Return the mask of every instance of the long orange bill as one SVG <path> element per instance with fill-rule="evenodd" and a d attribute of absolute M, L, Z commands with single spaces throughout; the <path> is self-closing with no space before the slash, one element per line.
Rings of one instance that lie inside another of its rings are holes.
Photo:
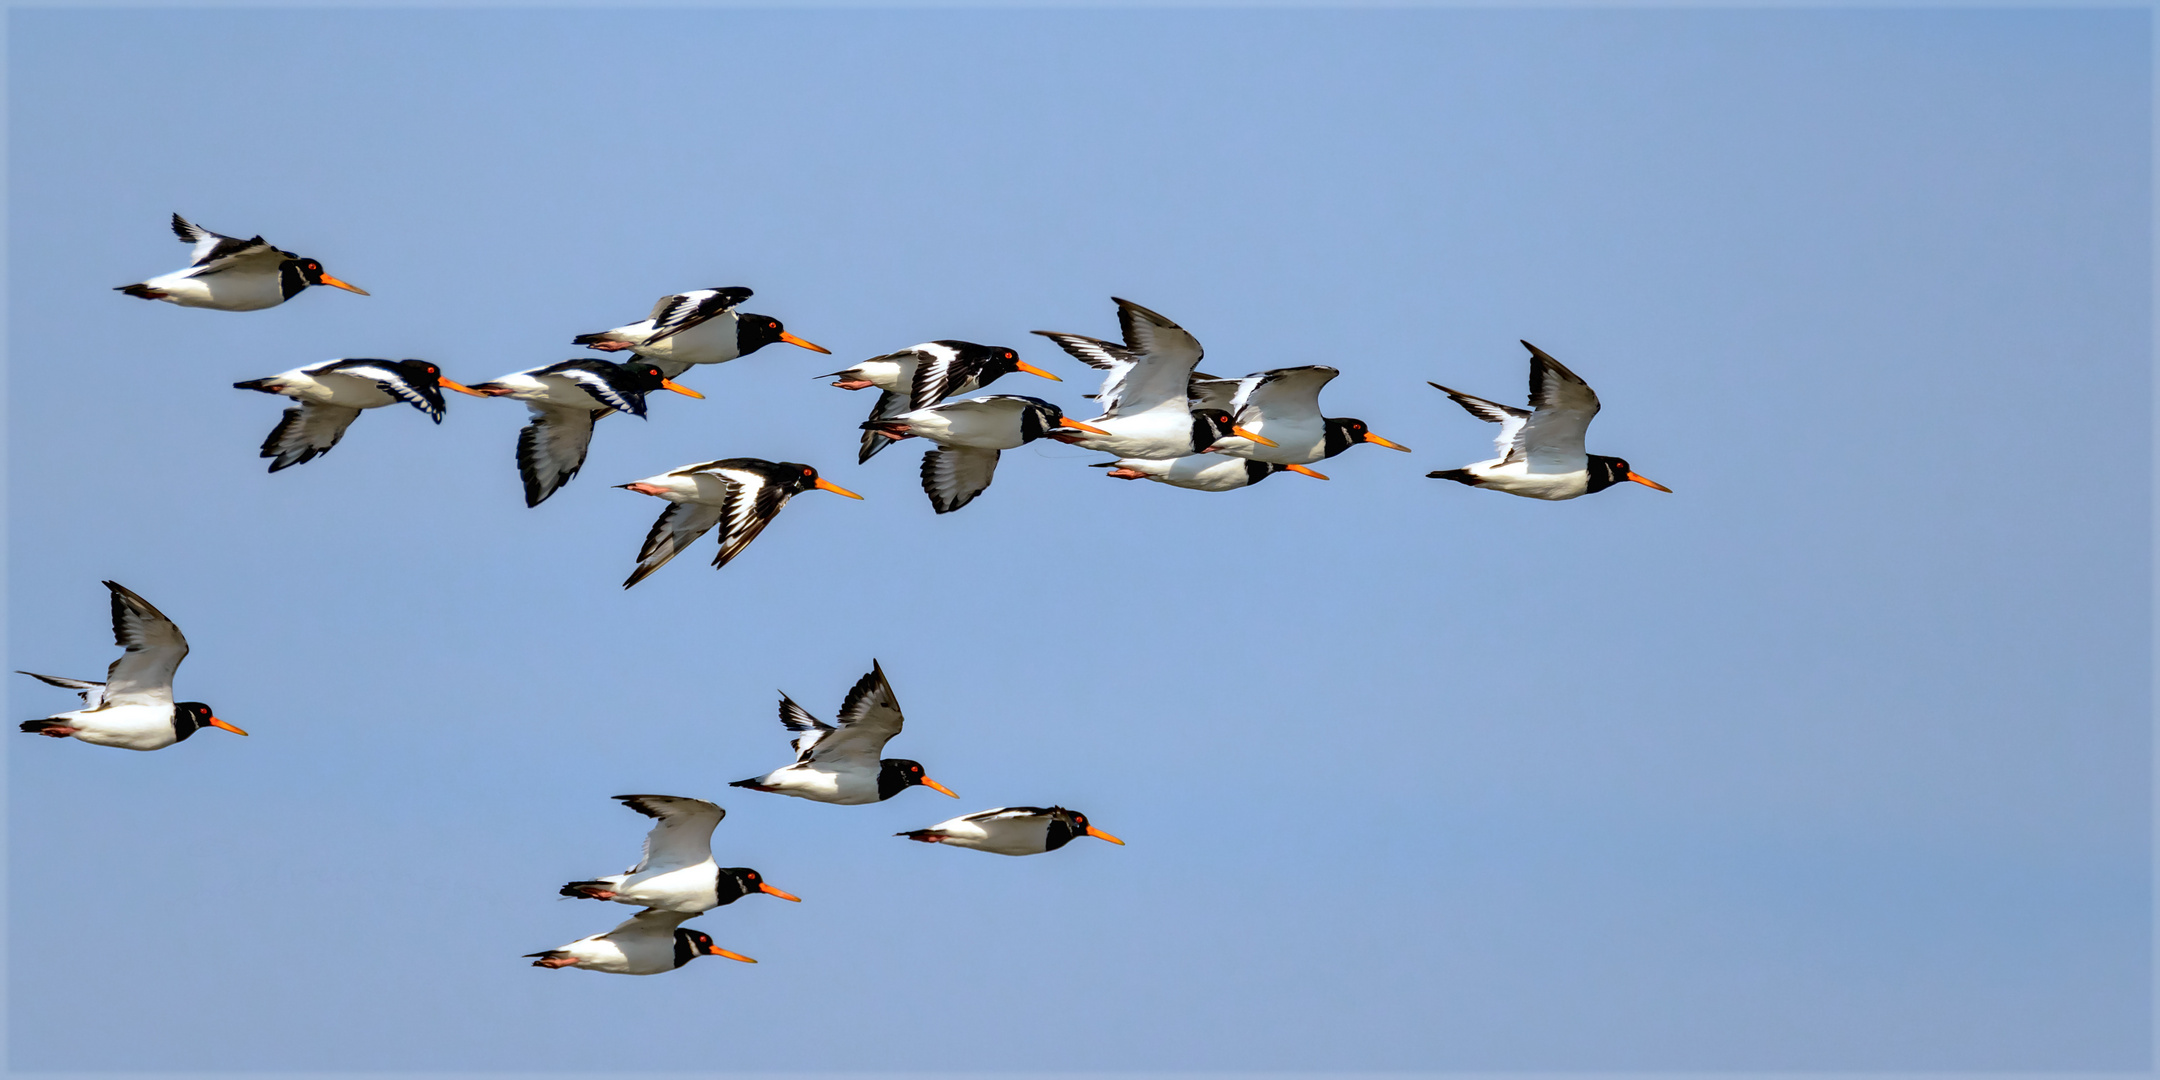
<path fill-rule="evenodd" d="M 1368 433 L 1365 438 L 1366 442 L 1392 449 L 1405 452 L 1411 452 L 1410 448 L 1373 434 Z"/>
<path fill-rule="evenodd" d="M 495 396 L 475 389 L 445 378 L 438 378 L 438 384 L 443 388 L 479 397 L 486 398 Z"/>
<path fill-rule="evenodd" d="M 212 716 L 205 721 L 208 725 L 243 736 L 248 736 L 247 732 L 236 726 Z"/>
<path fill-rule="evenodd" d="M 816 488 L 832 492 L 847 497 L 859 500 L 863 499 L 863 496 L 836 485 L 820 477 L 815 483 Z"/>
<path fill-rule="evenodd" d="M 715 945 L 709 947 L 709 954 L 719 956 L 747 963 L 758 963 L 755 959 L 723 949 Z"/>
<path fill-rule="evenodd" d="M 922 782 L 923 786 L 926 786 L 954 798 L 960 798 L 957 794 L 934 780 L 924 776 Z"/>
<path fill-rule="evenodd" d="M 1125 847 L 1125 842 L 1116 837 L 1090 825 L 1086 827 L 1086 834 Z"/>
<path fill-rule="evenodd" d="M 333 277 L 325 273 L 321 278 L 321 283 L 363 295 L 371 295 L 365 290 Z"/>
<path fill-rule="evenodd" d="M 818 353 L 830 354 L 830 350 L 789 333 L 783 331 L 780 335 L 780 340 Z"/>
<path fill-rule="evenodd" d="M 1329 477 L 1301 464 L 1289 464 L 1285 466 L 1286 470 L 1299 473 L 1322 480 L 1329 480 Z"/>
<path fill-rule="evenodd" d="M 1063 381 L 1059 376 L 1024 362 L 1016 362 L 1017 370 L 1039 376 L 1054 381 Z"/>
<path fill-rule="evenodd" d="M 1630 472 L 1626 474 L 1625 479 L 1671 494 L 1671 489 L 1637 474 Z"/>
<path fill-rule="evenodd" d="M 699 392 L 676 383 L 671 380 L 662 379 L 661 388 L 698 399 L 702 399 L 706 396 Z"/>
<path fill-rule="evenodd" d="M 1255 432 L 1243 427 L 1233 426 L 1232 434 L 1267 447 L 1277 447 L 1277 443 Z"/>
<path fill-rule="evenodd" d="M 788 901 L 800 902 L 800 898 L 761 882 L 758 889 L 764 893 L 775 896 Z"/>
<path fill-rule="evenodd" d="M 1059 426 L 1107 436 L 1109 432 L 1094 426 L 1062 417 L 1059 422 Z"/>

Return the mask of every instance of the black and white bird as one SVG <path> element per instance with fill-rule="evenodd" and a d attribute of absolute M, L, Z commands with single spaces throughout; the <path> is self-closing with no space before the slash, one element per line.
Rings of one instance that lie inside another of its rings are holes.
<path fill-rule="evenodd" d="M 963 508 L 991 484 L 1002 449 L 1014 448 L 1060 431 L 1102 433 L 1102 429 L 1065 418 L 1060 407 L 1041 399 L 1018 395 L 992 395 L 938 404 L 862 424 L 867 435 L 892 440 L 920 436 L 940 446 L 924 455 L 920 470 L 922 487 L 938 515 Z"/>
<path fill-rule="evenodd" d="M 646 394 L 663 389 L 699 399 L 705 395 L 669 380 L 655 362 L 640 360 L 621 363 L 582 357 L 523 371 L 461 389 L 477 395 L 507 397 L 527 403 L 531 417 L 518 436 L 517 459 L 527 507 L 537 506 L 576 475 L 586 458 L 595 421 L 618 411 L 646 418 Z"/>
<path fill-rule="evenodd" d="M 134 592 L 110 580 L 102 583 L 110 590 L 114 638 L 126 652 L 109 666 L 107 681 L 102 683 L 22 672 L 51 685 L 79 691 L 83 708 L 20 724 L 23 732 L 59 738 L 72 737 L 92 744 L 145 751 L 161 749 L 186 739 L 202 727 L 214 727 L 244 736 L 247 732 L 214 716 L 210 706 L 201 702 L 174 702 L 172 682 L 176 669 L 190 648 L 175 623 Z"/>
<path fill-rule="evenodd" d="M 719 549 L 713 565 L 717 570 L 738 555 L 775 517 L 793 496 L 816 488 L 858 500 L 863 497 L 821 478 L 815 469 L 805 464 L 749 458 L 732 458 L 690 465 L 617 487 L 668 500 L 672 505 L 656 520 L 639 553 L 636 569 L 622 585 L 627 589 L 647 577 L 716 525 L 720 527 Z"/>
<path fill-rule="evenodd" d="M 1009 856 L 1022 856 L 1057 850 L 1079 836 L 1090 836 L 1122 846 L 1126 842 L 1091 825 L 1084 814 L 1060 807 L 1021 807 L 997 808 L 950 819 L 927 828 L 894 834 L 913 840 L 974 849 Z"/>
<path fill-rule="evenodd" d="M 1142 459 L 1124 458 L 1091 466 L 1109 469 L 1106 476 L 1128 480 L 1147 479 L 1172 486 L 1205 491 L 1227 491 L 1256 484 L 1281 471 L 1291 471 L 1323 480 L 1330 478 L 1302 464 L 1272 463 L 1211 453 L 1171 459 Z"/>
<path fill-rule="evenodd" d="M 1188 390 L 1195 408 L 1223 408 L 1230 413 L 1238 429 L 1214 445 L 1214 452 L 1264 462 L 1307 464 L 1338 455 L 1353 445 L 1368 443 L 1406 452 L 1410 449 L 1372 433 L 1363 420 L 1322 417 L 1317 397 L 1324 386 L 1339 375 L 1339 370 L 1322 364 L 1262 371 L 1239 379 L 1216 379 L 1196 374 Z M 1270 441 L 1261 444 L 1249 437 L 1255 433 Z"/>
<path fill-rule="evenodd" d="M 1213 417 L 1195 416 L 1188 394 L 1194 368 L 1204 353 L 1194 336 L 1159 313 L 1115 297 L 1125 344 L 1119 345 L 1081 335 L 1036 330 L 1081 361 L 1109 373 L 1096 399 L 1104 414 L 1087 421 L 1093 434 L 1060 433 L 1058 440 L 1126 458 L 1174 458 L 1207 452 L 1221 437 L 1233 433 L 1266 444 L 1267 437 L 1234 426 L 1226 432 Z"/>
<path fill-rule="evenodd" d="M 444 377 L 433 363 L 417 359 L 348 358 L 288 371 L 273 376 L 235 383 L 233 387 L 285 396 L 301 403 L 285 410 L 282 420 L 263 442 L 259 457 L 275 459 L 268 471 L 274 472 L 311 460 L 333 448 L 361 411 L 405 401 L 440 425 L 445 406 L 441 391 L 445 388 L 471 393 L 469 389 Z"/>
<path fill-rule="evenodd" d="M 716 804 L 692 798 L 660 795 L 622 795 L 613 797 L 639 813 L 658 820 L 646 837 L 640 862 L 627 872 L 598 879 L 568 882 L 560 891 L 563 896 L 603 900 L 694 915 L 760 892 L 798 903 L 800 898 L 768 885 L 757 870 L 744 867 L 718 867 L 711 854 L 710 837 L 727 812 Z"/>
<path fill-rule="evenodd" d="M 754 352 L 768 344 L 783 342 L 828 355 L 830 350 L 786 332 L 779 321 L 768 316 L 737 312 L 737 306 L 754 294 L 744 287 L 717 287 L 661 297 L 646 320 L 604 331 L 575 336 L 572 343 L 603 351 L 632 350 L 641 357 L 658 363 L 667 377 L 676 378 L 693 365 L 725 363 Z"/>
<path fill-rule="evenodd" d="M 883 747 L 903 729 L 903 715 L 880 665 L 874 663 L 872 671 L 861 678 L 848 693 L 833 724 L 819 721 L 782 692 L 778 716 L 786 730 L 801 733 L 791 744 L 799 754 L 795 763 L 758 777 L 733 782 L 730 786 L 843 805 L 867 804 L 886 800 L 915 785 L 925 786 L 957 799 L 957 795 L 926 775 L 918 761 L 880 758 Z"/>
<path fill-rule="evenodd" d="M 127 295 L 184 306 L 233 311 L 257 310 L 277 306 L 311 285 L 327 285 L 368 296 L 365 290 L 326 274 L 318 261 L 272 247 L 260 235 L 246 241 L 216 233 L 192 224 L 175 212 L 171 227 L 182 241 L 194 245 L 189 267 L 137 283 L 115 288 Z"/>
<path fill-rule="evenodd" d="M 1632 472 L 1628 462 L 1619 458 L 1586 453 L 1585 430 L 1601 407 L 1596 394 L 1580 377 L 1526 340 L 1522 344 L 1531 352 L 1529 410 L 1500 404 L 1432 383 L 1473 415 L 1502 425 L 1495 447 L 1500 456 L 1457 469 L 1429 472 L 1427 476 L 1527 497 L 1564 501 L 1630 481 L 1670 493 L 1671 489 Z"/>
<path fill-rule="evenodd" d="M 983 345 L 957 340 L 937 340 L 866 360 L 852 367 L 819 378 L 837 378 L 832 386 L 853 391 L 877 386 L 882 392 L 867 420 L 876 421 L 935 404 L 955 395 L 968 393 L 1013 372 L 1024 372 L 1059 382 L 1061 377 L 1020 360 L 1017 353 L 1008 347 Z M 859 463 L 866 462 L 891 441 L 865 430 L 859 450 Z"/>
<path fill-rule="evenodd" d="M 635 915 L 605 933 L 590 936 L 553 949 L 525 956 L 535 959 L 533 966 L 547 968 L 577 967 L 606 973 L 648 975 L 671 971 L 703 955 L 714 955 L 752 964 L 755 959 L 717 947 L 706 933 L 682 928 L 681 924 L 693 916 L 689 913 L 649 909 Z"/>

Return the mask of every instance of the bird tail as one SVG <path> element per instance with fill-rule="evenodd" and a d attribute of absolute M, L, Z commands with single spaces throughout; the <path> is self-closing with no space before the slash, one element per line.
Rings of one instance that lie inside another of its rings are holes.
<path fill-rule="evenodd" d="M 775 790 L 760 784 L 761 776 L 732 782 L 727 786 L 746 788 L 763 791 L 770 791 Z"/>
<path fill-rule="evenodd" d="M 1428 478 L 1451 480 L 1471 486 L 1478 486 L 1483 482 L 1465 469 L 1436 470 L 1427 474 Z"/>
<path fill-rule="evenodd" d="M 120 291 L 127 295 L 150 300 L 162 299 L 166 294 L 162 291 L 151 287 L 144 283 L 136 283 L 118 287 L 114 287 L 116 291 Z"/>
<path fill-rule="evenodd" d="M 901 832 L 893 835 L 921 842 L 930 843 L 937 843 L 943 838 L 943 834 L 933 829 L 919 829 L 914 831 Z"/>
<path fill-rule="evenodd" d="M 271 393 L 277 393 L 275 380 L 270 377 L 233 383 L 235 388 Z"/>
<path fill-rule="evenodd" d="M 58 719 L 42 719 L 22 722 L 19 729 L 24 733 L 42 733 L 49 728 L 65 726 L 66 721 Z"/>
<path fill-rule="evenodd" d="M 575 881 L 567 883 L 560 889 L 560 895 L 574 898 L 601 899 L 593 894 L 597 892 L 607 891 L 608 882 L 595 880 Z"/>

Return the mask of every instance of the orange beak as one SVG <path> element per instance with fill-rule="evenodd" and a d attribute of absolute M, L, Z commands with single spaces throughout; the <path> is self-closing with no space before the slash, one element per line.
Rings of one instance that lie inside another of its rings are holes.
<path fill-rule="evenodd" d="M 1410 448 L 1373 434 L 1368 433 L 1365 438 L 1366 442 L 1392 449 L 1405 452 L 1411 452 Z"/>
<path fill-rule="evenodd" d="M 922 785 L 933 789 L 954 798 L 960 798 L 957 794 L 936 781 L 925 776 L 922 781 Z"/>
<path fill-rule="evenodd" d="M 365 290 L 333 277 L 325 273 L 321 278 L 321 283 L 363 295 L 371 295 Z"/>
<path fill-rule="evenodd" d="M 699 399 L 703 399 L 705 395 L 692 389 L 679 385 L 671 380 L 663 379 L 661 385 L 663 389 L 670 390 L 683 395 Z"/>
<path fill-rule="evenodd" d="M 1017 370 L 1055 381 L 1063 381 L 1059 376 L 1024 362 L 1015 361 Z"/>
<path fill-rule="evenodd" d="M 1665 492 L 1672 493 L 1670 488 L 1629 471 L 1626 475 L 1625 479 Z"/>
<path fill-rule="evenodd" d="M 1331 478 L 1302 464 L 1290 464 L 1285 466 L 1286 470 L 1303 474 L 1317 479 L 1326 480 Z"/>
<path fill-rule="evenodd" d="M 724 957 L 746 963 L 758 963 L 755 959 L 723 949 L 715 945 L 709 947 L 709 954 Z"/>
<path fill-rule="evenodd" d="M 864 497 L 832 483 L 820 477 L 815 483 L 816 488 L 832 492 L 847 497 L 860 500 Z"/>
<path fill-rule="evenodd" d="M 789 333 L 783 331 L 780 335 L 780 340 L 818 353 L 830 354 L 830 350 Z"/>
<path fill-rule="evenodd" d="M 1061 418 L 1058 426 L 1106 436 L 1111 433 L 1097 427 L 1067 418 Z"/>
<path fill-rule="evenodd" d="M 1257 433 L 1243 427 L 1233 426 L 1232 434 L 1267 447 L 1277 447 L 1277 443 Z"/>
<path fill-rule="evenodd" d="M 232 724 L 212 716 L 207 718 L 205 722 L 211 726 L 243 736 L 248 736 L 247 732 Z"/>
<path fill-rule="evenodd" d="M 1116 837 L 1090 825 L 1086 827 L 1086 834 L 1121 846 L 1125 846 L 1125 842 Z"/>
<path fill-rule="evenodd" d="M 800 902 L 800 898 L 761 882 L 759 886 L 759 891 L 789 901 Z"/>
<path fill-rule="evenodd" d="M 439 378 L 438 382 L 440 386 L 446 389 L 484 398 L 495 396 L 486 392 L 477 390 L 445 378 Z"/>

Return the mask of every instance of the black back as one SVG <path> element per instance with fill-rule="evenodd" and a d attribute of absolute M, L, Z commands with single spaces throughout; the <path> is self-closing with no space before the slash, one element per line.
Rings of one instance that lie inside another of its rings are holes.
<path fill-rule="evenodd" d="M 1587 493 L 1595 493 L 1625 481 L 1631 469 L 1627 461 L 1621 458 L 1590 454 L 1587 463 L 1588 480 Z"/>
<path fill-rule="evenodd" d="M 199 702 L 182 702 L 175 705 L 172 718 L 172 724 L 176 741 L 183 741 L 202 728 L 208 726 L 206 720 L 215 714 L 209 705 Z"/>
<path fill-rule="evenodd" d="M 925 775 L 923 767 L 916 761 L 905 759 L 883 759 L 881 763 L 881 769 L 878 782 L 880 802 L 889 799 L 910 787 L 920 785 Z"/>
<path fill-rule="evenodd" d="M 737 312 L 737 341 L 738 357 L 746 356 L 767 345 L 779 342 L 784 329 L 783 324 L 778 320 L 768 316 Z"/>
<path fill-rule="evenodd" d="M 701 955 L 710 955 L 709 950 L 713 944 L 711 937 L 703 932 L 678 927 L 675 932 L 675 968 L 679 968 Z"/>
<path fill-rule="evenodd" d="M 718 868 L 716 884 L 717 905 L 724 906 L 744 897 L 758 892 L 763 879 L 757 871 L 750 868 Z"/>

